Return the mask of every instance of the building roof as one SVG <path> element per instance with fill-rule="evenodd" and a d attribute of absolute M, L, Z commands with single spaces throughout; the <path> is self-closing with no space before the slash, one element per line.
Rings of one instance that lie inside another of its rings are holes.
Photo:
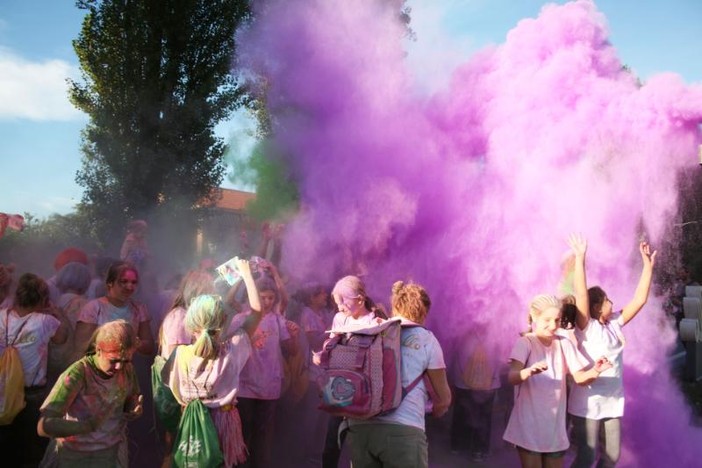
<path fill-rule="evenodd" d="M 216 201 L 213 207 L 216 208 L 229 211 L 244 211 L 248 202 L 256 198 L 255 193 L 247 192 L 233 189 L 219 188 L 218 193 L 219 196 L 215 196 Z"/>

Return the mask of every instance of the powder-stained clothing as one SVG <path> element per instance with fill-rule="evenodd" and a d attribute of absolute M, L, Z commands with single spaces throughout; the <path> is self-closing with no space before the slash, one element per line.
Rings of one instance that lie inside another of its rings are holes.
<path fill-rule="evenodd" d="M 122 307 L 118 307 L 111 304 L 105 296 L 86 303 L 79 313 L 78 321 L 99 326 L 114 321 L 122 319 L 128 322 L 133 326 L 135 333 L 138 333 L 140 323 L 151 320 L 144 305 L 134 301 L 128 301 L 126 305 Z"/>
<path fill-rule="evenodd" d="M 48 353 L 49 342 L 60 326 L 60 321 L 49 314 L 38 312 L 33 312 L 21 317 L 12 309 L 0 309 L 0 354 L 4 351 L 6 344 L 6 336 L 8 343 L 13 345 L 17 350 L 21 361 L 24 374 L 25 387 L 41 386 L 46 384 Z M 4 387 L 0 391 L 4 391 Z"/>
<path fill-rule="evenodd" d="M 171 366 L 164 367 L 163 381 L 171 388 L 176 399 L 181 405 L 185 406 L 191 401 L 199 398 L 206 407 L 215 408 L 236 404 L 236 398 L 240 385 L 240 374 L 251 354 L 251 343 L 248 335 L 240 328 L 230 339 L 220 345 L 217 358 L 206 361 L 194 354 L 194 345 L 183 345 L 176 348 L 175 360 Z"/>
<path fill-rule="evenodd" d="M 135 398 L 140 392 L 133 366 L 130 362 L 108 379 L 98 370 L 95 355 L 84 357 L 70 366 L 59 378 L 41 408 L 42 413 L 49 411 L 64 415 L 64 419 L 82 421 L 91 419 L 98 415 L 104 415 L 105 419 L 95 431 L 89 433 L 70 436 L 58 439 L 59 450 L 63 446 L 75 451 L 84 452 L 107 449 L 121 442 L 125 436 L 124 432 L 127 422 L 124 412 L 125 404 L 128 398 Z"/>
<path fill-rule="evenodd" d="M 283 365 L 283 358 L 280 343 L 291 338 L 287 328 L 285 317 L 272 311 L 264 315 L 251 339 L 251 356 L 241 372 L 239 397 L 267 400 L 276 400 L 281 396 L 282 382 L 284 374 Z M 247 311 L 234 316 L 229 330 L 240 328 L 251 312 Z"/>
<path fill-rule="evenodd" d="M 546 347 L 536 336 L 529 334 L 518 339 L 509 357 L 510 361 L 522 362 L 525 368 L 539 362 L 545 362 L 548 367 L 546 371 L 533 375 L 520 384 L 515 386 L 515 403 L 504 436 L 504 440 L 531 451 L 542 453 L 556 452 L 566 450 L 569 446 L 566 428 L 566 374 L 577 372 L 586 367 L 587 361 L 567 338 L 560 335 L 554 336 L 552 343 Z"/>
<path fill-rule="evenodd" d="M 374 313 L 370 312 L 359 317 L 355 319 L 353 316 L 340 312 L 339 312 L 334 315 L 332 323 L 332 330 L 339 329 L 352 325 L 375 325 L 379 323 L 383 319 L 378 319 Z"/>
<path fill-rule="evenodd" d="M 300 327 L 305 334 L 310 333 L 323 334 L 331 327 L 331 318 L 325 309 L 317 312 L 308 307 L 304 307 L 300 316 Z M 314 351 L 307 340 L 301 340 L 305 345 L 303 350 L 306 360 L 305 364 L 309 371 L 309 381 L 316 382 L 318 378 L 322 375 L 322 371 L 320 367 L 313 362 L 312 355 Z"/>
<path fill-rule="evenodd" d="M 192 339 L 192 335 L 185 328 L 185 323 L 186 309 L 182 307 L 176 307 L 167 314 L 162 324 L 160 336 L 160 354 L 168 360 L 169 356 L 168 349 L 178 345 L 187 345 L 191 343 Z"/>
<path fill-rule="evenodd" d="M 428 369 L 437 370 L 446 368 L 442 350 L 440 344 L 432 332 L 402 317 L 401 344 L 401 385 L 405 389 Z M 428 391 L 422 379 L 416 385 L 403 399 L 398 408 L 388 414 L 365 420 L 350 419 L 350 424 L 369 424 L 386 423 L 397 424 L 414 427 L 423 431 L 425 430 L 425 413 L 429 395 Z"/>
<path fill-rule="evenodd" d="M 600 377 L 587 385 L 581 386 L 574 386 L 569 396 L 568 412 L 576 416 L 591 419 L 600 419 L 622 417 L 624 412 L 623 369 L 623 351 L 625 340 L 622 331 L 622 322 L 621 315 L 614 315 L 605 325 L 590 317 L 586 329 L 582 330 L 576 327 L 575 333 L 579 346 L 579 351 L 592 363 L 604 355 L 610 362 L 613 367 L 601 373 Z"/>

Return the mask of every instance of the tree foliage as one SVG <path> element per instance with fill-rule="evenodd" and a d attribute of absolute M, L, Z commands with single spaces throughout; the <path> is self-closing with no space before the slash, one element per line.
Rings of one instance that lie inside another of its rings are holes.
<path fill-rule="evenodd" d="M 182 208 L 186 211 L 203 199 L 207 199 L 219 185 L 224 174 L 223 155 L 226 146 L 213 132 L 215 125 L 229 116 L 234 109 L 243 104 L 245 95 L 241 85 L 230 72 L 235 54 L 235 29 L 250 17 L 249 2 L 239 0 L 81 0 L 75 6 L 87 11 L 79 36 L 73 43 L 82 70 L 82 81 L 70 81 L 70 97 L 74 105 L 88 114 L 90 120 L 83 131 L 82 166 L 77 175 L 77 182 L 85 188 L 83 203 L 90 218 L 102 236 L 122 226 L 127 218 L 147 217 L 156 211 L 167 212 Z"/>
<path fill-rule="evenodd" d="M 47 277 L 54 273 L 52 265 L 57 253 L 69 246 L 78 247 L 92 254 L 102 250 L 86 217 L 86 213 L 79 206 L 76 212 L 66 215 L 54 214 L 45 219 L 39 219 L 28 213 L 24 213 L 25 223 L 25 228 L 22 232 L 12 231 L 7 231 L 5 236 L 0 240 L 0 262 L 5 264 L 16 263 L 18 274 L 30 271 Z"/>

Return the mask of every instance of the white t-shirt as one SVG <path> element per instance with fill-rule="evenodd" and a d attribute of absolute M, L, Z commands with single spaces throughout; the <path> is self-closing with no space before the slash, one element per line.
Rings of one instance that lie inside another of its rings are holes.
<path fill-rule="evenodd" d="M 242 330 L 238 330 L 230 339 L 220 345 L 218 357 L 207 362 L 201 358 L 194 355 L 194 345 L 181 345 L 176 350 L 175 360 L 171 372 L 165 380 L 180 404 L 184 406 L 189 402 L 195 399 L 201 400 L 205 406 L 215 408 L 236 403 L 240 374 L 251 353 L 251 345 L 248 335 Z"/>
<path fill-rule="evenodd" d="M 285 318 L 276 312 L 269 312 L 264 315 L 251 339 L 251 356 L 241 372 L 239 397 L 267 400 L 274 400 L 280 397 L 282 388 L 283 370 L 283 358 L 280 343 L 291 338 L 286 326 Z M 246 318 L 251 312 L 247 311 L 234 316 L 230 326 L 230 330 L 237 329 L 242 326 Z"/>
<path fill-rule="evenodd" d="M 441 346 L 433 333 L 420 326 L 415 326 L 401 329 L 401 383 L 404 389 L 428 369 L 445 369 L 446 367 Z M 404 397 L 399 407 L 391 413 L 366 420 L 351 420 L 350 424 L 383 423 L 400 424 L 415 427 L 425 431 L 425 410 L 429 395 L 424 383 L 421 379 L 416 386 Z M 401 324 L 412 325 L 413 323 L 403 318 Z"/>
<path fill-rule="evenodd" d="M 129 300 L 124 307 L 118 307 L 111 304 L 105 296 L 101 298 L 92 300 L 86 303 L 79 313 L 77 321 L 92 324 L 99 326 L 106 323 L 122 319 L 132 324 L 135 333 L 138 335 L 140 323 L 151 320 L 144 304 Z"/>
<path fill-rule="evenodd" d="M 15 311 L 3 308 L 0 312 L 0 353 L 4 351 L 6 344 L 6 340 L 17 349 L 24 373 L 25 387 L 46 385 L 46 377 L 48 354 L 48 344 L 60 325 L 60 321 L 51 315 L 38 312 L 33 312 L 23 317 L 19 317 Z"/>
<path fill-rule="evenodd" d="M 622 331 L 622 316 L 618 314 L 604 325 L 597 320 L 591 318 L 583 331 L 576 327 L 575 335 L 578 341 L 580 352 L 592 363 L 604 356 L 611 362 L 612 368 L 602 372 L 598 378 L 588 385 L 582 386 L 573 386 L 569 399 L 568 412 L 573 415 L 590 419 L 598 419 L 622 417 L 624 409 L 623 376 L 623 351 L 625 340 Z"/>
<path fill-rule="evenodd" d="M 341 312 L 337 312 L 334 316 L 332 322 L 332 330 L 342 329 L 345 327 L 352 325 L 375 325 L 378 323 L 377 318 L 373 312 L 368 312 L 367 314 L 354 318 L 353 316 L 345 314 Z"/>
<path fill-rule="evenodd" d="M 504 436 L 506 441 L 529 450 L 541 453 L 557 452 L 568 449 L 569 445 L 566 429 L 566 374 L 582 370 L 587 364 L 585 359 L 568 339 L 560 335 L 556 335 L 550 345 L 546 347 L 533 333 L 519 338 L 510 354 L 509 360 L 523 363 L 525 368 L 537 362 L 545 362 L 548 367 L 546 371 L 534 375 L 515 387 L 515 401 Z"/>
<path fill-rule="evenodd" d="M 172 346 L 183 345 L 189 345 L 192 341 L 192 336 L 185 328 L 185 323 L 186 309 L 182 307 L 176 307 L 167 314 L 163 322 L 160 332 L 160 355 L 167 359 L 169 358 L 168 348 Z"/>

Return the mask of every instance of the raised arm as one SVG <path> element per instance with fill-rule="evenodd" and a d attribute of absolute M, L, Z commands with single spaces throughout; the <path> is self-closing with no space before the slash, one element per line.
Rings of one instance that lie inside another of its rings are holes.
<path fill-rule="evenodd" d="M 271 262 L 267 260 L 263 259 L 260 263 L 260 265 L 267 274 L 272 277 L 275 282 L 278 291 L 280 311 L 278 311 L 283 315 L 287 309 L 289 299 L 285 285 L 282 279 L 276 266 Z"/>
<path fill-rule="evenodd" d="M 251 272 L 249 261 L 237 258 L 236 263 L 237 270 L 241 274 L 243 281 L 246 286 L 249 305 L 251 309 L 251 313 L 245 320 L 242 326 L 249 336 L 253 336 L 262 318 L 260 300 L 257 288 Z"/>
<path fill-rule="evenodd" d="M 643 262 L 641 275 L 632 300 L 622 309 L 622 325 L 625 325 L 635 317 L 643 307 L 647 301 L 652 280 L 653 269 L 655 262 L 656 251 L 652 252 L 649 244 L 642 241 L 639 245 L 639 249 Z"/>
<path fill-rule="evenodd" d="M 578 328 L 582 330 L 586 328 L 590 318 L 589 309 L 589 304 L 586 277 L 585 268 L 585 261 L 587 246 L 587 242 L 583 237 L 578 234 L 570 234 L 568 242 L 574 254 L 574 293 L 576 301 L 577 314 L 576 317 L 576 324 Z"/>

